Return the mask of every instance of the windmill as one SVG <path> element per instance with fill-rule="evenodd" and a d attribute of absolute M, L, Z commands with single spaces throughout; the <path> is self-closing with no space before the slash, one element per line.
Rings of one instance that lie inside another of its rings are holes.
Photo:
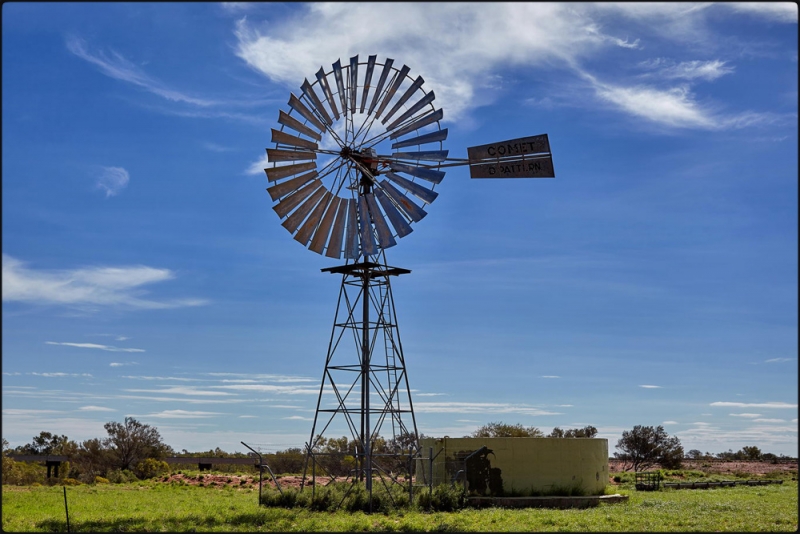
<path fill-rule="evenodd" d="M 296 241 L 317 253 L 333 259 L 344 259 L 346 264 L 321 270 L 343 276 L 306 458 L 305 480 L 310 456 L 326 433 L 346 427 L 356 444 L 356 478 L 364 480 L 371 497 L 373 475 L 394 477 L 372 450 L 377 439 L 390 438 L 395 445 L 394 458 L 418 449 L 418 434 L 389 278 L 411 271 L 387 265 L 386 250 L 413 231 L 413 226 L 425 217 L 448 167 L 469 165 L 471 178 L 496 178 L 555 177 L 547 134 L 469 147 L 467 159 L 451 158 L 444 146 L 449 131 L 441 126 L 444 110 L 435 108 L 433 91 L 425 92 L 421 75 L 413 78 L 407 65 L 398 68 L 390 57 L 379 63 L 375 54 L 362 63 L 357 55 L 344 64 L 338 59 L 329 70 L 320 67 L 312 83 L 306 78 L 297 93 L 290 93 L 287 112 L 279 111 L 279 128 L 271 131 L 274 147 L 266 150 L 271 167 L 265 168 L 274 209 Z"/>

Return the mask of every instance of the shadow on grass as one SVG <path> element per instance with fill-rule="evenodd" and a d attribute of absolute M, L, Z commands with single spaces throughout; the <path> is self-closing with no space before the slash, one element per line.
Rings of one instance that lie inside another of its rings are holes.
<path fill-rule="evenodd" d="M 263 510 L 261 511 L 242 513 L 222 518 L 194 515 L 190 515 L 177 518 L 153 519 L 142 517 L 136 517 L 102 520 L 71 521 L 69 532 L 138 532 L 161 531 L 175 532 L 184 531 L 193 531 L 204 528 L 227 525 L 260 527 L 269 521 Z M 37 523 L 35 527 L 52 532 L 67 532 L 66 520 L 46 520 Z"/>

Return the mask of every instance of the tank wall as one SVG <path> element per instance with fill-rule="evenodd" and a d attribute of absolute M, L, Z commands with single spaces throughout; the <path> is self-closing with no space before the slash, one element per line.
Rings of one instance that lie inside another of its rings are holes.
<path fill-rule="evenodd" d="M 547 493 L 579 486 L 585 494 L 594 495 L 603 494 L 608 481 L 608 440 L 599 438 L 424 438 L 420 440 L 423 456 L 427 457 L 431 449 L 435 457 L 432 468 L 433 484 L 450 483 L 454 476 L 468 479 L 470 489 L 485 493 L 496 493 L 500 483 L 504 493 Z M 428 460 L 419 460 L 415 469 L 418 481 L 427 483 L 432 470 Z M 464 458 L 484 446 L 489 450 L 472 455 L 465 466 Z"/>

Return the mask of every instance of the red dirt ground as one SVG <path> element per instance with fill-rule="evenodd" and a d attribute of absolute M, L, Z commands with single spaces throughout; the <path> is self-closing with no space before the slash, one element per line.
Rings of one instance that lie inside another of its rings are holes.
<path fill-rule="evenodd" d="M 762 462 L 727 461 L 713 460 L 684 460 L 682 469 L 687 470 L 695 470 L 710 474 L 746 473 L 755 477 L 762 476 L 775 471 L 784 472 L 794 471 L 796 473 L 798 469 L 798 462 L 782 463 L 772 463 L 768 461 Z M 622 463 L 616 460 L 609 460 L 609 473 L 621 472 L 623 468 Z"/>

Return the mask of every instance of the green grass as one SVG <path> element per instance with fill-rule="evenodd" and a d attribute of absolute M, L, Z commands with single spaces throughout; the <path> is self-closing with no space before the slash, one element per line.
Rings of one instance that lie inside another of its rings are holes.
<path fill-rule="evenodd" d="M 796 481 L 787 481 L 780 485 L 724 488 L 704 490 L 666 490 L 654 492 L 619 491 L 631 495 L 628 503 L 602 504 L 596 508 L 563 510 L 547 509 L 504 510 L 496 508 L 427 513 L 412 511 L 367 515 L 361 512 L 314 512 L 300 508 L 270 508 L 256 506 L 258 489 L 196 487 L 151 483 L 67 487 L 71 532 L 305 531 L 662 531 L 796 531 L 798 527 L 798 487 Z M 5 532 L 66 532 L 63 487 L 26 487 L 2 486 L 2 527 Z"/>

